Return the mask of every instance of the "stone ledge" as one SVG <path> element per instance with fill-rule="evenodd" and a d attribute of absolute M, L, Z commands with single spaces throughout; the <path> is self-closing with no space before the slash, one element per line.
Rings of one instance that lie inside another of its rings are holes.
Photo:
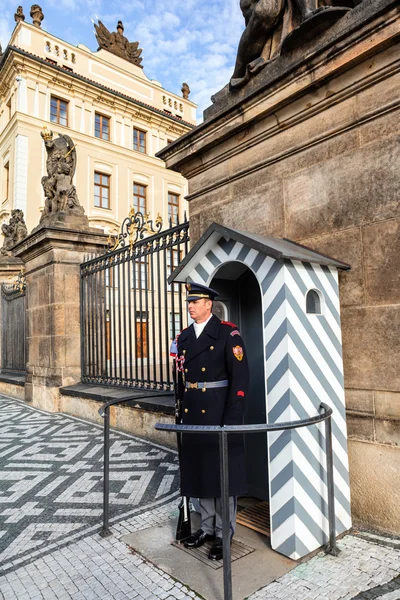
<path fill-rule="evenodd" d="M 23 387 L 25 386 L 26 373 L 15 372 L 11 372 L 1 371 L 0 369 L 0 382 L 11 384 Z"/>
<path fill-rule="evenodd" d="M 93 400 L 99 402 L 107 402 L 113 400 L 121 400 L 121 404 L 129 406 L 131 408 L 137 408 L 152 412 L 162 413 L 168 415 L 174 415 L 175 409 L 175 402 L 173 393 L 164 392 L 139 389 L 122 389 L 118 387 L 108 386 L 99 386 L 81 383 L 70 386 L 60 388 L 60 394 L 64 396 L 78 397 Z"/>
<path fill-rule="evenodd" d="M 135 435 L 141 438 L 172 447 L 176 447 L 176 435 L 163 431 L 157 431 L 154 426 L 158 423 L 171 423 L 175 422 L 174 413 L 174 400 L 172 392 L 168 397 L 162 397 L 163 392 L 158 392 L 157 398 L 150 398 L 155 392 L 148 390 L 129 390 L 112 387 L 77 384 L 60 389 L 60 396 L 59 411 L 76 417 L 102 424 L 105 422 L 98 412 L 101 405 L 107 401 L 121 399 L 121 404 L 110 406 L 110 423 L 113 428 Z"/>

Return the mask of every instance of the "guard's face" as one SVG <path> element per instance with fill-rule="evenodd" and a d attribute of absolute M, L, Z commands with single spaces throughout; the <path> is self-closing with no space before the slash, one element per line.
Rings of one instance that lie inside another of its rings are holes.
<path fill-rule="evenodd" d="M 188 302 L 188 308 L 190 316 L 196 323 L 200 323 L 206 321 L 211 314 L 212 306 L 212 301 L 202 298 L 197 300 L 192 300 Z"/>

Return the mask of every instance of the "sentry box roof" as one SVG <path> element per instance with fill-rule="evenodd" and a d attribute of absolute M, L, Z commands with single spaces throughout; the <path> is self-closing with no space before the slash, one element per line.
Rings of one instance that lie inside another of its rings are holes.
<path fill-rule="evenodd" d="M 223 246 L 224 250 L 229 253 L 229 245 L 233 246 L 238 242 L 261 253 L 282 261 L 288 259 L 331 266 L 344 270 L 350 270 L 350 265 L 344 262 L 319 253 L 311 249 L 285 238 L 278 238 L 251 233 L 226 227 L 214 222 L 206 231 L 186 256 L 168 278 L 168 283 L 175 281 L 186 281 L 194 267 L 194 263 L 198 264 L 203 258 L 208 255 L 216 244 Z M 239 257 L 233 260 L 240 260 Z"/>

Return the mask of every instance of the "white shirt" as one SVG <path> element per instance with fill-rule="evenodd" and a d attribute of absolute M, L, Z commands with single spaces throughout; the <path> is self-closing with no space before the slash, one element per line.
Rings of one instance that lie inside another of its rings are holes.
<path fill-rule="evenodd" d="M 193 324 L 196 337 L 197 338 L 198 338 L 213 315 L 211 314 L 209 318 L 204 322 L 197 324 L 195 321 Z"/>

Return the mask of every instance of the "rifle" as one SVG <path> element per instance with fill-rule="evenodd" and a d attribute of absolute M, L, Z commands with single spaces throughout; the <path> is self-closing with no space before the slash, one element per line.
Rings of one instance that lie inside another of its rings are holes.
<path fill-rule="evenodd" d="M 176 541 L 181 542 L 191 536 L 191 523 L 189 503 L 189 497 L 181 497 L 179 505 L 179 514 L 176 532 Z M 175 423 L 180 425 L 181 419 L 181 401 L 179 397 L 178 390 L 176 362 L 174 358 L 173 365 L 173 379 L 175 399 Z M 179 462 L 181 458 L 181 434 L 177 431 L 177 442 Z"/>

